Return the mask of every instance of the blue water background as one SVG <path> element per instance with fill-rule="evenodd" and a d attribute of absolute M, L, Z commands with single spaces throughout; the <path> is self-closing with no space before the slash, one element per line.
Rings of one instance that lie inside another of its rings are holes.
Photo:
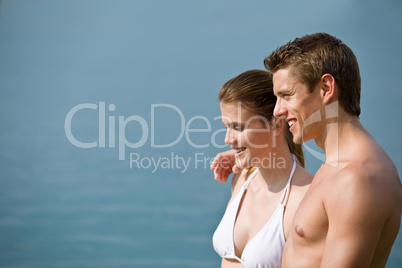
<path fill-rule="evenodd" d="M 263 69 L 262 59 L 278 46 L 297 36 L 324 30 L 339 37 L 353 49 L 360 63 L 363 84 L 361 121 L 394 160 L 400 174 L 402 170 L 401 126 L 396 122 L 401 113 L 401 49 L 401 1 L 332 1 L 326 4 L 319 1 L 282 1 L 278 4 L 267 1 L 100 1 L 2 0 L 0 11 L 0 267 L 219 267 L 220 259 L 213 249 L 211 238 L 229 198 L 229 185 L 216 183 L 208 168 L 211 158 L 223 149 L 222 125 L 216 118 L 220 113 L 216 98 L 219 87 L 230 78 L 248 69 Z M 79 110 L 72 119 L 71 130 L 76 139 L 85 143 L 98 142 L 95 148 L 85 149 L 74 146 L 65 135 L 65 118 L 72 108 L 85 103 L 97 108 Z M 132 144 L 145 140 L 139 148 L 125 148 L 124 160 L 118 160 L 122 150 L 119 146 L 119 123 L 132 116 L 138 120 L 127 123 L 124 135 Z M 400 233 L 389 258 L 388 268 L 400 267 L 402 260 L 402 237 Z M 321 162 L 307 153 L 307 168 L 314 174 Z M 99 129 L 99 110 L 105 104 L 105 129 Z M 164 160 L 170 164 L 154 171 L 151 160 Z M 184 125 L 189 129 L 204 129 L 205 133 L 182 132 Z M 130 165 L 130 154 L 146 160 Z M 189 167 L 185 170 L 180 158 L 190 162 Z M 154 148 L 174 142 L 179 137 L 178 142 L 166 148 Z"/>

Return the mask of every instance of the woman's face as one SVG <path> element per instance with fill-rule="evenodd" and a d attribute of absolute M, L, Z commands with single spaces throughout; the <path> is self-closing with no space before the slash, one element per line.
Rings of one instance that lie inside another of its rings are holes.
<path fill-rule="evenodd" d="M 253 166 L 260 166 L 264 158 L 268 157 L 270 151 L 276 146 L 275 136 L 272 132 L 273 130 L 269 121 L 264 117 L 252 113 L 242 106 L 239 101 L 236 103 L 220 103 L 223 124 L 226 126 L 227 130 L 225 138 L 225 143 L 231 146 L 235 152 L 236 164 L 241 169 Z"/>

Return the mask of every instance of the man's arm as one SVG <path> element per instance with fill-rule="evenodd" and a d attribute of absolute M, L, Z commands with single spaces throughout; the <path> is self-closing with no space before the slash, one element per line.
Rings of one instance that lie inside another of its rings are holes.
<path fill-rule="evenodd" d="M 352 267 L 369 267 L 382 232 L 385 223 L 390 214 L 389 209 L 390 205 L 387 196 L 387 191 L 378 183 L 378 179 L 370 177 L 373 176 L 359 171 L 349 169 L 342 172 L 331 180 L 331 189 L 324 201 L 324 207 L 326 211 L 328 219 L 328 231 L 321 267 L 341 267 L 345 268 Z"/>
<path fill-rule="evenodd" d="M 233 172 L 236 174 L 242 171 L 235 165 L 235 158 L 233 150 L 229 150 L 218 154 L 214 159 L 211 165 L 210 169 L 215 171 L 214 172 L 214 176 L 215 180 L 220 181 L 220 183 L 223 183 L 227 181 L 229 177 L 229 175 Z"/>

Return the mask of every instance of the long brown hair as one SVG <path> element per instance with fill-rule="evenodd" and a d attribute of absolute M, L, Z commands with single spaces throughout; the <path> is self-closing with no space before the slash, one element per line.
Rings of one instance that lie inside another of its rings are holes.
<path fill-rule="evenodd" d="M 250 70 L 242 73 L 226 82 L 221 88 L 218 96 L 219 102 L 226 103 L 241 102 L 242 106 L 249 111 L 257 115 L 262 116 L 270 122 L 273 118 L 273 112 L 276 101 L 276 97 L 273 92 L 272 74 L 263 70 Z M 296 156 L 301 166 L 304 166 L 304 156 L 302 146 L 294 143 L 292 135 L 287 124 L 284 128 L 285 136 L 290 152 Z"/>

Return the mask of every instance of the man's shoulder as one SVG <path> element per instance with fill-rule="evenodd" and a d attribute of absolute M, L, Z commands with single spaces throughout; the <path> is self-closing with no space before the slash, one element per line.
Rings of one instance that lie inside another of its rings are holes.
<path fill-rule="evenodd" d="M 373 160 L 366 161 L 358 161 L 344 165 L 343 167 L 339 167 L 338 171 L 333 173 L 333 178 L 331 178 L 331 184 L 343 188 L 345 187 L 350 188 L 354 188 L 355 191 L 359 191 L 361 190 L 365 191 L 370 188 L 378 189 L 376 191 L 380 191 L 387 185 L 394 185 L 396 181 L 399 181 L 399 177 L 396 169 L 391 168 L 395 166 L 390 166 L 388 162 L 384 161 L 382 163 L 378 163 Z"/>
<path fill-rule="evenodd" d="M 370 208 L 373 212 L 377 208 L 386 212 L 388 206 L 391 211 L 396 202 L 400 202 L 402 194 L 402 186 L 397 172 L 387 168 L 388 163 L 382 164 L 377 164 L 374 168 L 372 163 L 363 161 L 361 162 L 356 162 L 346 165 L 338 170 L 327 182 L 328 193 L 324 197 L 324 202 L 327 207 L 331 207 L 336 211 L 341 206 L 344 210 L 347 203 L 350 210 L 356 209 L 360 210 L 364 207 Z M 346 203 L 342 202 L 341 200 L 346 201 Z"/>
<path fill-rule="evenodd" d="M 337 167 L 324 167 L 320 173 L 319 177 L 313 179 L 323 181 L 320 183 L 322 191 L 325 191 L 324 197 L 328 197 L 325 199 L 331 199 L 333 195 L 334 197 L 345 194 L 350 191 L 354 192 L 358 192 L 369 185 L 371 185 L 374 183 L 376 176 L 367 171 L 361 163 L 353 163 L 351 164 L 343 164 Z M 364 186 L 363 188 L 360 186 Z"/>
<path fill-rule="evenodd" d="M 350 146 L 349 151 L 348 157 L 344 156 L 346 165 L 343 168 L 346 173 L 350 172 L 359 175 L 366 175 L 374 179 L 379 177 L 390 176 L 395 176 L 399 177 L 395 166 L 392 160 L 387 153 L 368 132 L 363 132 L 363 135 L 356 137 L 355 146 Z"/>

